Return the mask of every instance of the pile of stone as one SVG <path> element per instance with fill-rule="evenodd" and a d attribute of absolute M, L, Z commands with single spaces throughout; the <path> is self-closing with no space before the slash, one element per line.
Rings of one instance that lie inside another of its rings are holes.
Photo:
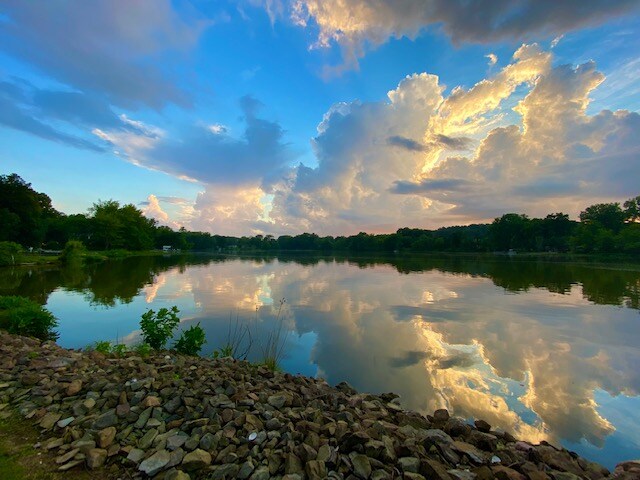
<path fill-rule="evenodd" d="M 604 467 L 549 444 L 533 445 L 520 441 L 480 420 L 471 425 L 441 409 L 428 416 L 402 409 L 395 394 L 359 394 L 345 383 L 332 387 L 322 380 L 271 372 L 265 368 L 230 359 L 207 359 L 163 353 L 144 359 L 129 353 L 121 358 L 63 349 L 53 343 L 0 333 L 0 415 L 19 414 L 32 421 L 43 432 L 39 447 L 53 456 L 61 471 L 85 468 L 102 470 L 105 477 L 122 478 L 194 479 L 198 478 L 256 480 L 277 479 L 413 479 L 482 480 L 486 479 L 543 480 L 601 479 L 612 476 Z M 640 478 L 640 464 L 628 461 L 617 468 L 613 476 L 622 479 Z"/>

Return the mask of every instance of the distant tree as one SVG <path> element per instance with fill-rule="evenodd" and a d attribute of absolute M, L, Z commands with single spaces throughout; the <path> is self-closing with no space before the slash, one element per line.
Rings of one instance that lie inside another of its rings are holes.
<path fill-rule="evenodd" d="M 588 225 L 594 225 L 617 233 L 623 226 L 626 214 L 621 208 L 619 203 L 603 203 L 590 206 L 580 213 L 580 221 Z"/>
<path fill-rule="evenodd" d="M 51 206 L 51 200 L 46 194 L 37 192 L 31 188 L 31 184 L 24 181 L 21 177 L 15 174 L 0 175 L 0 241 L 11 241 L 19 243 L 25 246 L 40 246 L 45 236 L 49 220 L 60 214 Z"/>
<path fill-rule="evenodd" d="M 530 239 L 528 232 L 530 221 L 526 215 L 513 213 L 509 213 L 495 219 L 490 227 L 490 235 L 492 244 L 495 249 L 503 251 L 511 249 L 528 249 Z"/>
<path fill-rule="evenodd" d="M 623 205 L 625 210 L 625 216 L 627 221 L 631 222 L 635 222 L 640 221 L 640 195 L 626 201 L 625 201 Z"/>

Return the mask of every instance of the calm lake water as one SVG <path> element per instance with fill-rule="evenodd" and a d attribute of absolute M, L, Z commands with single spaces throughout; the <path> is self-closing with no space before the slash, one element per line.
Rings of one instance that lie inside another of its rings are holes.
<path fill-rule="evenodd" d="M 44 303 L 60 319 L 60 345 L 79 349 L 102 339 L 132 344 L 139 341 L 138 318 L 148 309 L 178 305 L 183 329 L 199 321 L 207 335 L 206 354 L 226 343 L 230 325 L 247 325 L 254 334 L 250 357 L 258 358 L 266 335 L 282 325 L 285 340 L 283 370 L 325 378 L 331 385 L 345 380 L 361 391 L 398 393 L 406 407 L 428 413 L 442 406 L 465 418 L 482 418 L 532 442 L 547 439 L 611 467 L 622 460 L 640 457 L 640 268 L 624 270 L 584 265 L 501 258 L 441 257 L 381 259 L 343 259 L 296 256 L 275 258 L 155 257 L 134 258 L 72 269 L 40 268 L 0 269 L 0 295 L 25 295 Z"/>

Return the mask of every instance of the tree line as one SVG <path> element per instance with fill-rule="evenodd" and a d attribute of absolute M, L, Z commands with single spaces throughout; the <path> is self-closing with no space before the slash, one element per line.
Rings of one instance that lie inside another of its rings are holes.
<path fill-rule="evenodd" d="M 90 250 L 105 250 L 122 249 L 137 251 L 154 249 L 170 246 L 175 249 L 199 251 L 308 251 L 331 252 L 481 252 L 501 251 L 538 252 L 613 253 L 640 253 L 640 195 L 623 203 L 607 203 L 591 205 L 580 213 L 579 221 L 572 220 L 565 213 L 554 213 L 542 218 L 530 218 L 525 214 L 508 213 L 487 224 L 447 227 L 431 230 L 412 228 L 401 228 L 391 234 L 368 234 L 363 232 L 350 236 L 322 236 L 312 233 L 278 236 L 264 235 L 233 237 L 201 232 L 195 232 L 158 225 L 156 220 L 144 216 L 143 212 L 132 204 L 122 205 L 115 200 L 98 201 L 84 214 L 66 215 L 52 207 L 50 196 L 35 190 L 17 174 L 0 175 L 0 242 L 13 242 L 27 248 L 61 249 L 70 240 L 80 241 Z"/>

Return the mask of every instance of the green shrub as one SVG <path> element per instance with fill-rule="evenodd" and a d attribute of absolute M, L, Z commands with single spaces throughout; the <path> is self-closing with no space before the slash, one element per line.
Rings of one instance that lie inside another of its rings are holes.
<path fill-rule="evenodd" d="M 204 332 L 199 323 L 182 332 L 181 336 L 174 345 L 175 350 L 179 353 L 194 356 L 199 354 L 202 349 L 202 347 L 206 342 L 205 332 Z"/>
<path fill-rule="evenodd" d="M 123 357 L 128 350 L 126 345 L 122 344 L 117 344 L 112 346 L 111 353 L 119 357 Z"/>
<path fill-rule="evenodd" d="M 94 350 L 105 355 L 111 354 L 112 350 L 112 346 L 111 342 L 107 341 L 98 341 L 94 343 L 94 344 L 90 349 Z"/>
<path fill-rule="evenodd" d="M 0 266 L 5 266 L 14 265 L 19 262 L 19 258 L 23 250 L 20 244 L 12 242 L 8 242 L 4 241 L 0 243 Z"/>
<path fill-rule="evenodd" d="M 152 351 L 152 349 L 148 344 L 144 343 L 139 343 L 135 345 L 134 344 L 133 350 L 136 354 L 143 358 L 144 358 L 150 355 Z"/>
<path fill-rule="evenodd" d="M 75 262 L 79 262 L 83 259 L 83 255 L 86 250 L 84 245 L 82 242 L 75 240 L 69 240 L 66 244 L 60 256 L 60 261 L 64 264 L 69 264 Z"/>
<path fill-rule="evenodd" d="M 10 333 L 14 334 L 34 337 L 44 340 L 55 340 L 59 335 L 53 330 L 57 325 L 57 320 L 50 311 L 25 297 L 13 296 L 0 297 L 0 328 L 4 328 Z"/>
<path fill-rule="evenodd" d="M 170 309 L 164 308 L 159 309 L 157 313 L 150 309 L 142 315 L 140 325 L 144 341 L 155 350 L 161 350 L 172 336 L 175 329 L 180 321 L 177 315 L 179 312 L 178 307 L 174 306 Z"/>

